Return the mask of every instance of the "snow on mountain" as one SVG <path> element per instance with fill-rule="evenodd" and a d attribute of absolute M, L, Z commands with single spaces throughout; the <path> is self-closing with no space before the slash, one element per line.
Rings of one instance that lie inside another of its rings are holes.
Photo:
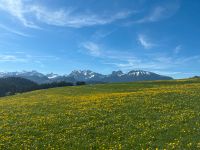
<path fill-rule="evenodd" d="M 76 79 L 78 81 L 83 81 L 94 80 L 98 80 L 96 81 L 101 80 L 104 76 L 104 75 L 94 72 L 90 70 L 75 70 L 71 72 L 68 76 L 70 77 L 74 77 L 74 79 Z"/>
<path fill-rule="evenodd" d="M 36 71 L 24 71 L 20 72 L 2 72 L 0 73 L 0 77 L 19 77 L 27 79 L 37 83 L 46 83 L 48 82 L 48 78 L 43 74 Z"/>
<path fill-rule="evenodd" d="M 18 77 L 19 75 L 22 76 L 20 75 L 25 76 L 32 76 L 45 77 L 45 75 L 36 71 L 32 71 L 28 72 L 29 71 L 22 71 L 24 72 L 19 73 L 21 72 L 17 72 Z"/>
<path fill-rule="evenodd" d="M 128 72 L 127 75 L 132 76 L 140 76 L 149 75 L 153 74 L 153 73 L 146 71 L 138 70 L 135 70 Z"/>
<path fill-rule="evenodd" d="M 120 77 L 124 75 L 125 75 L 122 71 L 118 70 L 120 71 L 113 71 L 111 75 L 109 76 L 116 76 Z"/>
<path fill-rule="evenodd" d="M 21 72 L 1 72 L 0 75 L 1 77 L 10 76 L 33 76 L 44 77 L 45 75 L 36 71 L 23 71 Z"/>
<path fill-rule="evenodd" d="M 49 78 L 47 79 L 54 79 L 60 76 L 57 74 L 52 73 L 45 75 Z"/>

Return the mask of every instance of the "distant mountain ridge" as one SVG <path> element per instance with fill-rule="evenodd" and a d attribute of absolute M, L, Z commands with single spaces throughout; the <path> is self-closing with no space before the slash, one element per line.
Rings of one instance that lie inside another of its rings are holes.
<path fill-rule="evenodd" d="M 71 77 L 78 81 L 99 81 L 103 80 L 104 77 L 105 79 L 106 75 L 103 75 L 99 73 L 94 72 L 90 70 L 75 70 L 71 72 L 68 76 L 69 77 Z"/>
<path fill-rule="evenodd" d="M 32 71 L 12 72 L 0 72 L 0 78 L 11 77 L 19 77 L 27 79 L 40 84 L 45 83 L 59 82 L 63 81 L 68 82 L 72 82 L 81 81 L 94 83 L 97 82 L 130 82 L 137 81 L 156 80 L 170 80 L 174 79 L 172 77 L 160 75 L 152 72 L 140 70 L 134 70 L 130 71 L 127 73 L 125 73 L 121 71 L 114 71 L 110 74 L 109 75 L 105 75 L 91 71 L 92 70 L 74 70 L 68 75 L 60 75 L 52 73 L 48 74 L 43 74 L 36 71 Z"/>

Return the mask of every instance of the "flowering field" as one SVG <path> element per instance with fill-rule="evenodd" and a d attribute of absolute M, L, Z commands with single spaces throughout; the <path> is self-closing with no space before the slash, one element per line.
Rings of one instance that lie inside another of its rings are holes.
<path fill-rule="evenodd" d="M 125 83 L 113 84 L 91 85 L 75 87 L 68 87 L 37 91 L 17 95 L 8 97 L 0 98 L 0 149 L 79 149 L 156 149 L 200 149 L 200 80 L 192 80 L 165 81 L 149 82 Z"/>

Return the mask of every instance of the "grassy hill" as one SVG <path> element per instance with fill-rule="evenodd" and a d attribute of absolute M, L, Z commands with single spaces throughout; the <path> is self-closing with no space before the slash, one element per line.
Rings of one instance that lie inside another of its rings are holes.
<path fill-rule="evenodd" d="M 31 92 L 8 97 L 0 98 L 0 149 L 200 149 L 200 79 L 191 79 L 190 80 L 164 81 L 127 83 L 112 84 L 92 85 L 73 87 L 58 88 Z"/>

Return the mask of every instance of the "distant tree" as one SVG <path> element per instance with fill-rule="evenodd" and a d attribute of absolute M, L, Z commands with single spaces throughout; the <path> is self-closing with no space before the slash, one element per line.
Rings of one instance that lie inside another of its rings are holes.
<path fill-rule="evenodd" d="M 77 81 L 76 84 L 77 86 L 86 85 L 86 82 L 81 81 Z"/>
<path fill-rule="evenodd" d="M 39 89 L 45 89 L 59 87 L 69 86 L 73 86 L 73 83 L 69 82 L 65 82 L 64 81 L 60 82 L 56 82 L 43 84 L 39 85 Z"/>
<path fill-rule="evenodd" d="M 192 78 L 200 78 L 200 76 L 195 76 Z"/>
<path fill-rule="evenodd" d="M 7 78 L 0 78 L 0 96 L 5 96 L 12 95 L 16 93 L 27 92 L 25 91 L 30 91 L 34 90 L 38 88 L 38 84 L 35 83 L 29 80 L 17 77 L 9 77 Z"/>

